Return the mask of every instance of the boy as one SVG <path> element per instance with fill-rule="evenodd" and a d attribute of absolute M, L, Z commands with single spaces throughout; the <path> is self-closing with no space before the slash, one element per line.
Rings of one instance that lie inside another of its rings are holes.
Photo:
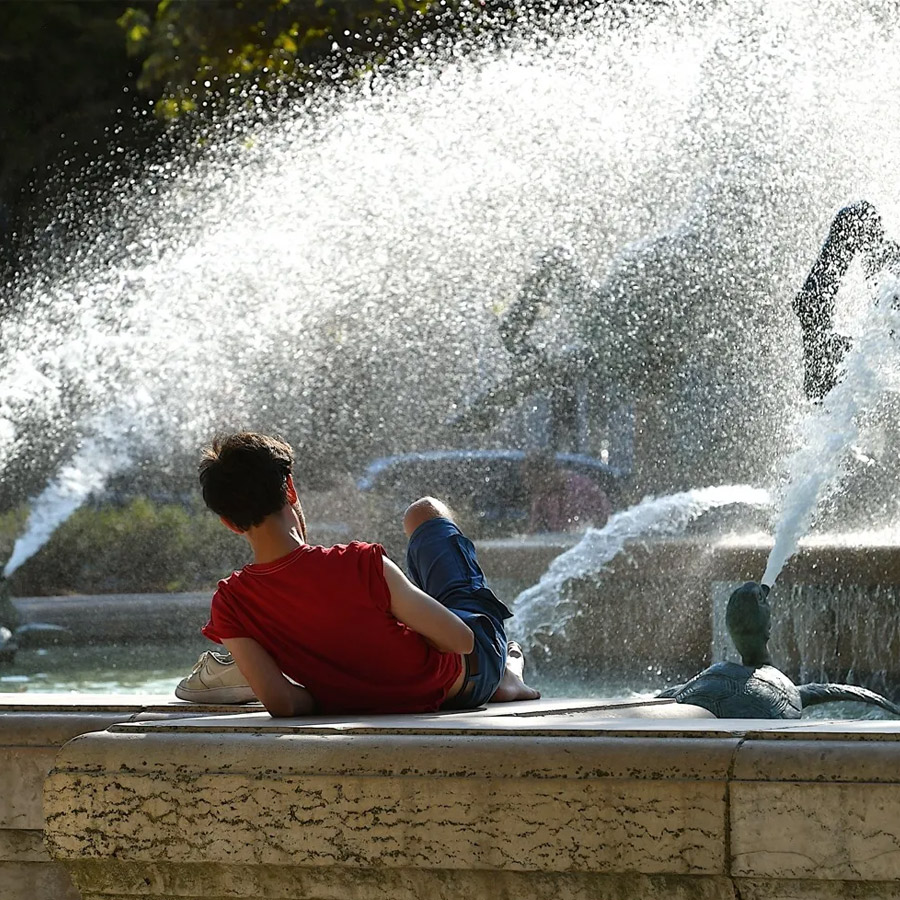
<path fill-rule="evenodd" d="M 445 708 L 472 708 L 489 701 L 535 699 L 541 695 L 522 682 L 522 655 L 516 644 L 508 648 L 502 621 L 512 615 L 486 586 L 472 547 L 441 503 L 428 497 L 411 504 L 404 517 L 411 582 L 377 545 L 358 542 L 327 548 L 307 545 L 305 521 L 292 478 L 293 452 L 284 441 L 248 431 L 216 440 L 203 456 L 198 469 L 204 500 L 228 528 L 248 538 L 255 560 L 219 583 L 203 634 L 227 647 L 252 691 L 273 716 L 356 713 L 422 712 Z M 175 693 L 184 699 L 203 700 L 202 660 Z"/>

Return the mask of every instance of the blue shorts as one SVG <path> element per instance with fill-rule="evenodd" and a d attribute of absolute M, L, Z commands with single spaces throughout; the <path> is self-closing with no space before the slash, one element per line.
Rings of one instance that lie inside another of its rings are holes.
<path fill-rule="evenodd" d="M 489 701 L 499 685 L 505 670 L 507 654 L 507 639 L 503 622 L 513 615 L 487 586 L 472 543 L 453 522 L 445 518 L 434 518 L 422 523 L 410 537 L 407 553 L 407 567 L 411 580 L 423 591 L 436 599 L 462 619 L 473 631 L 475 642 L 473 651 L 463 657 L 466 667 L 466 677 L 460 692 L 444 704 L 444 708 L 468 709 L 480 706 Z"/>

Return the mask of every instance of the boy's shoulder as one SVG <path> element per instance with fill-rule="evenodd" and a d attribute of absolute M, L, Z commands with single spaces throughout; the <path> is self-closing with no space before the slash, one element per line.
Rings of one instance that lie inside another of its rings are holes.
<path fill-rule="evenodd" d="M 323 547 L 317 548 L 326 552 L 334 551 L 340 554 L 345 553 L 385 553 L 381 544 L 359 540 L 354 540 L 341 544 L 335 544 L 328 547 Z"/>
<path fill-rule="evenodd" d="M 306 558 L 315 559 L 339 559 L 349 557 L 355 557 L 368 555 L 379 556 L 385 555 L 384 549 L 381 544 L 358 540 L 354 540 L 344 543 L 338 543 L 331 545 L 306 545 Z"/>
<path fill-rule="evenodd" d="M 323 572 L 332 571 L 344 571 L 349 567 L 356 570 L 365 569 L 377 564 L 378 569 L 382 568 L 382 558 L 386 553 L 381 545 L 364 541 L 355 540 L 350 542 L 324 546 L 312 547 L 307 559 L 311 565 L 321 567 Z"/>
<path fill-rule="evenodd" d="M 276 573 L 285 569 L 296 563 L 312 564 L 332 562 L 338 564 L 361 557 L 380 558 L 386 554 L 382 545 L 365 541 L 355 540 L 343 544 L 325 545 L 306 544 L 281 559 L 265 564 L 249 563 L 226 576 L 218 582 L 218 588 L 233 588 L 248 578 Z"/>

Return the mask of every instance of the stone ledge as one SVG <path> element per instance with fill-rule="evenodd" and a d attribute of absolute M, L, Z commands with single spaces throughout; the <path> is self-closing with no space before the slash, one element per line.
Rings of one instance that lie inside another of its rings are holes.
<path fill-rule="evenodd" d="M 30 830 L 24 829 L 0 829 L 0 862 L 16 861 L 20 863 L 31 862 L 45 863 L 51 861 L 43 842 L 43 832 L 39 829 Z"/>
<path fill-rule="evenodd" d="M 135 704 L 114 696 L 96 704 L 72 695 L 31 705 L 17 695 L 0 704 L 0 732 L 7 740 L 4 768 L 5 825 L 0 821 L 0 895 L 11 900 L 57 900 L 77 897 L 70 874 L 86 900 L 122 900 L 137 897 L 309 900 L 505 898 L 525 900 L 819 900 L 900 898 L 900 722 L 738 721 L 693 717 L 697 710 L 664 701 L 551 700 L 429 715 L 274 720 L 256 707 L 198 707 L 156 696 Z M 44 784 L 50 855 L 41 846 L 40 789 Z M 99 729 L 58 745 L 86 726 Z"/>
<path fill-rule="evenodd" d="M 897 880 L 900 876 L 900 784 L 864 783 L 856 780 L 852 783 L 764 782 L 735 782 L 731 784 L 732 874 L 740 877 L 818 880 L 825 882 L 840 880 L 859 882 Z M 895 773 L 900 754 L 894 754 Z"/>
<path fill-rule="evenodd" d="M 135 896 L 354 900 L 359 897 L 508 898 L 578 900 L 771 900 L 899 897 L 900 873 L 900 722 L 776 722 L 673 717 L 692 711 L 667 702 L 546 701 L 426 716 L 275 720 L 260 712 L 124 721 L 67 743 L 45 785 L 48 845 L 54 858 L 64 863 L 86 898 L 112 900 Z"/>
<path fill-rule="evenodd" d="M 202 707 L 177 701 L 167 696 L 104 696 L 88 698 L 80 695 L 0 694 L 0 896 L 5 900 L 73 900 L 79 896 L 64 867 L 51 859 L 43 843 L 44 819 L 41 802 L 43 784 L 61 746 L 70 739 L 86 732 L 100 731 L 121 721 L 151 721 L 188 715 L 194 718 L 204 711 L 224 716 L 236 707 Z"/>
<path fill-rule="evenodd" d="M 528 736 L 524 742 L 487 734 L 271 735 L 252 732 L 208 735 L 149 730 L 144 732 L 88 734 L 66 745 L 45 785 L 46 831 L 52 854 L 60 860 L 111 858 L 141 862 L 250 864 L 373 868 L 478 869 L 716 875 L 724 872 L 725 780 L 738 739 L 636 739 Z"/>
<path fill-rule="evenodd" d="M 28 862 L 15 861 L 3 863 L 0 867 L 0 895 L 6 900 L 86 900 L 75 887 L 69 875 L 61 865 L 42 862 Z"/>
<path fill-rule="evenodd" d="M 68 629 L 67 642 L 85 645 L 105 643 L 130 644 L 136 641 L 166 642 L 184 640 L 185 635 L 196 635 L 199 627 L 208 616 L 211 591 L 182 593 L 77 595 L 17 598 L 14 602 L 25 622 L 41 622 L 62 626 Z M 136 620 L 145 625 L 139 636 L 134 632 Z"/>
<path fill-rule="evenodd" d="M 799 880 L 781 879 L 767 879 L 763 880 L 738 878 L 733 881 L 736 889 L 735 900 L 896 900 L 900 895 L 900 890 L 896 881 L 872 882 L 824 881 L 820 879 Z"/>

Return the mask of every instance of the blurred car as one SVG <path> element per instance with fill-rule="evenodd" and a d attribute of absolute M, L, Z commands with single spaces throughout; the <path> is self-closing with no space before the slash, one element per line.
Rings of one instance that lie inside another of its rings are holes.
<path fill-rule="evenodd" d="M 393 536 L 399 526 L 403 510 L 413 500 L 426 495 L 435 496 L 447 502 L 459 517 L 463 528 L 475 537 L 503 536 L 527 530 L 531 505 L 531 491 L 523 476 L 531 454 L 515 449 L 495 450 L 438 450 L 414 452 L 375 459 L 357 481 L 357 487 L 372 497 L 371 509 L 379 529 L 385 529 Z M 550 456 L 558 471 L 576 473 L 591 479 L 605 492 L 615 507 L 623 480 L 620 472 L 601 460 L 578 453 L 557 453 Z"/>

